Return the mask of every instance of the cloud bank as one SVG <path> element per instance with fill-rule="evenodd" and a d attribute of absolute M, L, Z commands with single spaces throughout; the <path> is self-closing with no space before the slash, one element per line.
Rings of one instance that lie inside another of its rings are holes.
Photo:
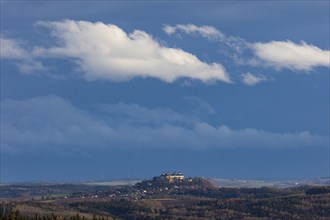
<path fill-rule="evenodd" d="M 13 61 L 23 73 L 47 72 L 48 68 L 41 63 L 46 59 L 64 59 L 73 62 L 86 80 L 109 80 L 115 82 L 127 81 L 136 78 L 156 78 L 171 83 L 181 78 L 187 78 L 204 82 L 222 81 L 230 84 L 231 78 L 220 62 L 207 63 L 201 60 L 195 55 L 181 49 L 168 47 L 158 41 L 151 35 L 142 30 L 135 30 L 127 34 L 122 28 L 112 24 L 105 24 L 101 22 L 95 22 L 67 20 L 53 22 L 47 21 L 38 22 L 38 26 L 45 28 L 50 32 L 51 41 L 47 47 L 40 45 L 27 47 L 19 41 L 1 36 L 1 58 Z M 198 35 L 220 44 L 222 53 L 238 66 L 247 65 L 255 67 L 269 67 L 277 70 L 288 69 L 298 72 L 307 73 L 318 67 L 329 67 L 330 51 L 321 49 L 314 45 L 303 42 L 297 43 L 291 41 L 249 42 L 241 38 L 228 35 L 211 26 L 197 26 L 193 24 L 178 24 L 174 25 L 165 25 L 162 30 L 169 35 L 180 33 Z M 269 77 L 264 78 L 243 74 L 243 83 L 251 86 L 265 81 Z"/>
<path fill-rule="evenodd" d="M 246 148 L 275 149 L 309 147 L 329 147 L 329 137 L 313 134 L 307 131 L 292 133 L 276 133 L 250 128 L 235 130 L 225 125 L 214 126 L 200 119 L 182 115 L 169 109 L 151 109 L 134 104 L 119 103 L 115 104 L 101 104 L 95 105 L 96 111 L 102 111 L 102 114 L 84 110 L 74 105 L 69 101 L 57 96 L 46 96 L 20 100 L 5 100 L 1 102 L 1 111 L 2 115 L 1 126 L 1 140 L 2 152 L 7 153 L 34 152 L 77 152 L 110 151 L 116 149 L 134 149 L 181 148 L 189 150 L 195 149 L 230 148 Z"/>
<path fill-rule="evenodd" d="M 111 24 L 106 24 L 99 22 L 95 23 L 84 21 L 65 20 L 57 22 L 39 22 L 39 25 L 47 28 L 51 30 L 51 35 L 56 39 L 57 45 L 47 48 L 39 48 L 34 51 L 35 55 L 43 55 L 61 58 L 69 58 L 75 61 L 84 74 L 84 78 L 88 80 L 105 79 L 113 81 L 126 81 L 138 77 L 148 77 L 157 78 L 169 83 L 181 78 L 187 78 L 199 80 L 206 82 L 219 80 L 226 82 L 230 82 L 229 76 L 222 65 L 218 63 L 213 63 L 209 64 L 200 60 L 194 55 L 180 49 L 167 47 L 162 45 L 149 34 L 140 30 L 136 30 L 131 33 L 127 33 L 118 26 Z"/>

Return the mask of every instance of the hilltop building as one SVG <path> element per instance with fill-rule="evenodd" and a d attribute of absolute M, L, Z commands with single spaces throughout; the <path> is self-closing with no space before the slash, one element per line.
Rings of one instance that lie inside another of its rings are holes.
<path fill-rule="evenodd" d="M 176 181 L 180 181 L 184 180 L 184 174 L 181 172 L 175 172 L 171 173 L 169 172 L 165 172 L 163 173 L 162 173 L 161 177 L 166 178 L 168 181 L 169 182 L 171 183 Z"/>

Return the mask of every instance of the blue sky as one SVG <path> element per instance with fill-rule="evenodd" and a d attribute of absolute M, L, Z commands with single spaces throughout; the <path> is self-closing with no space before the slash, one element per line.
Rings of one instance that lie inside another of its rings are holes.
<path fill-rule="evenodd" d="M 182 171 L 188 175 L 224 178 L 278 179 L 297 179 L 329 176 L 329 1 L 274 1 L 194 2 L 106 1 L 1 1 L 1 181 L 75 181 L 141 177 L 148 178 L 165 171 Z"/>

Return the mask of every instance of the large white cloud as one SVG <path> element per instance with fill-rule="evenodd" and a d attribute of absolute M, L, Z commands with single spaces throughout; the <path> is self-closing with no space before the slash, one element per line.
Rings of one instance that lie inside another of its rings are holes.
<path fill-rule="evenodd" d="M 323 50 L 313 45 L 302 42 L 299 44 L 289 41 L 272 41 L 267 43 L 255 43 L 251 45 L 251 47 L 257 57 L 269 65 L 279 69 L 283 68 L 287 68 L 291 69 L 308 71 L 315 67 L 319 66 L 328 67 L 330 66 L 330 50 Z"/>
<path fill-rule="evenodd" d="M 65 20 L 57 22 L 39 22 L 39 25 L 49 28 L 53 37 L 57 40 L 57 44 L 48 48 L 37 48 L 33 51 L 35 56 L 54 56 L 74 59 L 84 73 L 84 77 L 88 80 L 102 79 L 106 79 L 114 81 L 125 81 L 137 77 L 152 77 L 160 79 L 167 82 L 172 82 L 180 78 L 185 77 L 198 80 L 205 82 L 219 80 L 226 82 L 230 82 L 229 76 L 222 65 L 218 63 L 213 63 L 209 64 L 202 61 L 192 54 L 176 48 L 170 48 L 162 45 L 150 35 L 145 32 L 140 30 L 136 30 L 131 33 L 127 33 L 122 29 L 115 25 L 111 24 L 106 24 L 99 22 L 95 23 L 84 21 Z"/>
<path fill-rule="evenodd" d="M 50 151 L 71 152 L 110 151 L 114 149 L 155 148 L 174 148 L 197 149 L 224 148 L 245 148 L 276 149 L 296 147 L 327 147 L 329 143 L 329 137 L 315 134 L 305 131 L 293 133 L 276 133 L 250 128 L 234 130 L 224 125 L 214 126 L 204 121 L 177 113 L 169 109 L 152 109 L 133 104 L 126 104 L 122 103 L 97 105 L 96 108 L 104 112 L 101 114 L 84 110 L 74 105 L 67 100 L 56 96 L 47 96 L 21 100 L 6 100 L 1 102 L 1 139 L 2 153 Z"/>

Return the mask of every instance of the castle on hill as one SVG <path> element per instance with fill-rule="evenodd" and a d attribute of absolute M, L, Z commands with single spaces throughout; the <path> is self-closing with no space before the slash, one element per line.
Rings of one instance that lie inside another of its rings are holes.
<path fill-rule="evenodd" d="M 180 181 L 184 180 L 184 174 L 181 172 L 175 172 L 171 173 L 169 172 L 165 172 L 163 173 L 162 173 L 161 177 L 164 178 L 166 178 L 168 181 L 169 182 L 171 183 L 175 181 L 180 180 Z"/>

